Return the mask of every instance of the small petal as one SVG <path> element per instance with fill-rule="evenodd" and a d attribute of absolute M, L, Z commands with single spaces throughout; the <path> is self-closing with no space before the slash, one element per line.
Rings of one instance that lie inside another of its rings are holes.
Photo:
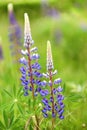
<path fill-rule="evenodd" d="M 54 107 L 57 112 L 58 112 L 58 105 L 57 107 L 56 103 Z"/>
<path fill-rule="evenodd" d="M 53 99 L 54 98 L 50 97 L 50 102 L 53 102 Z"/>
<path fill-rule="evenodd" d="M 46 107 L 45 109 L 44 107 L 42 110 L 43 113 L 46 113 L 47 111 Z"/>
<path fill-rule="evenodd" d="M 59 116 L 60 115 L 65 111 L 62 109 L 60 109 L 58 112 Z"/>
<path fill-rule="evenodd" d="M 49 94 L 48 90 L 41 90 L 40 92 L 41 96 L 45 96 Z"/>
<path fill-rule="evenodd" d="M 23 67 L 21 67 L 20 70 L 22 73 L 22 74 L 26 74 L 26 69 Z"/>
<path fill-rule="evenodd" d="M 34 52 L 35 52 L 39 49 L 36 47 L 33 48 L 29 51 Z"/>
<path fill-rule="evenodd" d="M 47 74 L 43 73 L 43 76 L 47 78 L 49 78 L 49 76 Z"/>
<path fill-rule="evenodd" d="M 28 96 L 29 95 L 27 91 L 25 93 L 24 91 L 24 96 Z"/>
<path fill-rule="evenodd" d="M 42 115 L 46 118 L 49 116 L 47 115 L 49 114 L 45 113 Z"/>
<path fill-rule="evenodd" d="M 47 82 L 45 80 L 41 82 L 41 86 L 45 87 L 47 84 Z"/>
<path fill-rule="evenodd" d="M 21 50 L 21 54 L 24 55 L 28 55 L 28 51 L 27 50 L 23 51 L 25 50 Z"/>
<path fill-rule="evenodd" d="M 52 75 L 53 75 L 57 74 L 57 70 L 55 70 Z"/>
<path fill-rule="evenodd" d="M 42 101 L 44 104 L 44 105 L 48 105 L 48 100 L 45 98 L 43 98 Z"/>
<path fill-rule="evenodd" d="M 57 91 L 54 87 L 53 92 L 55 95 Z"/>
<path fill-rule="evenodd" d="M 64 119 L 64 116 L 62 115 L 59 116 L 60 119 Z"/>
<path fill-rule="evenodd" d="M 33 54 L 31 57 L 32 60 L 35 60 L 40 58 L 41 57 L 37 54 Z"/>
<path fill-rule="evenodd" d="M 54 84 L 58 84 L 62 82 L 63 81 L 59 78 L 55 80 L 54 79 Z"/>
<path fill-rule="evenodd" d="M 57 92 L 62 92 L 63 90 L 63 89 L 60 85 L 57 89 Z"/>
<path fill-rule="evenodd" d="M 47 104 L 46 107 L 46 108 L 49 112 L 51 110 L 51 106 Z"/>
<path fill-rule="evenodd" d="M 27 61 L 24 57 L 22 58 L 20 58 L 19 62 L 25 65 L 27 65 L 28 62 Z"/>

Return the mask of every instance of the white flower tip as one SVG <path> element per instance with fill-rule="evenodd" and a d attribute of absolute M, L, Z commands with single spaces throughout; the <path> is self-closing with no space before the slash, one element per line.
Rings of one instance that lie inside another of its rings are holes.
<path fill-rule="evenodd" d="M 53 65 L 52 54 L 50 41 L 47 41 L 47 70 L 50 70 L 54 68 Z"/>
<path fill-rule="evenodd" d="M 13 5 L 14 4 L 10 3 L 8 5 L 8 10 L 9 12 L 13 11 Z"/>
<path fill-rule="evenodd" d="M 49 39 L 47 42 L 48 46 L 50 43 Z"/>
<path fill-rule="evenodd" d="M 24 33 L 27 34 L 31 34 L 30 25 L 29 18 L 27 13 L 24 13 L 24 18 L 25 22 Z"/>

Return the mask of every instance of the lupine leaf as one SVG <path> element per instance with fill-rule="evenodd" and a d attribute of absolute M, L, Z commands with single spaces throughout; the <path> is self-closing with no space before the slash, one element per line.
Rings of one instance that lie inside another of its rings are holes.
<path fill-rule="evenodd" d="M 12 103 L 10 107 L 10 111 L 13 111 L 14 103 Z"/>
<path fill-rule="evenodd" d="M 8 104 L 5 104 L 0 106 L 0 110 L 3 109 L 7 108 L 8 106 Z"/>
<path fill-rule="evenodd" d="M 16 86 L 14 84 L 13 89 L 14 97 L 16 97 Z"/>
<path fill-rule="evenodd" d="M 4 121 L 6 128 L 8 128 L 8 117 L 6 111 L 3 111 L 3 115 Z"/>
<path fill-rule="evenodd" d="M 5 128 L 4 124 L 0 121 L 0 130 L 6 129 Z"/>
<path fill-rule="evenodd" d="M 17 105 L 19 110 L 22 115 L 23 113 L 23 112 L 22 108 L 18 103 Z"/>
<path fill-rule="evenodd" d="M 21 91 L 22 89 L 22 87 L 20 87 L 17 93 L 17 97 L 21 97 L 19 96 L 23 95 Z"/>
<path fill-rule="evenodd" d="M 13 121 L 12 126 L 14 126 L 18 123 L 19 119 L 19 117 Z"/>
<path fill-rule="evenodd" d="M 9 126 L 11 126 L 14 120 L 14 110 L 13 112 L 12 110 L 11 115 Z"/>
<path fill-rule="evenodd" d="M 8 90 L 3 89 L 6 94 L 7 94 L 11 97 L 13 96 L 7 91 Z"/>
<path fill-rule="evenodd" d="M 83 98 L 80 94 L 76 94 L 75 92 L 75 94 L 73 93 L 69 95 L 68 98 L 70 101 L 77 101 L 79 99 Z"/>
<path fill-rule="evenodd" d="M 30 109 L 31 105 L 31 100 L 29 98 L 28 102 L 28 106 Z"/>

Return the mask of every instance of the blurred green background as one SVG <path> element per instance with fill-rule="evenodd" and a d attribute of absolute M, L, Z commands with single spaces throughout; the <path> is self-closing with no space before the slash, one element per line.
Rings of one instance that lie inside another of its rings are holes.
<path fill-rule="evenodd" d="M 29 16 L 30 19 L 32 36 L 35 42 L 35 46 L 39 47 L 38 48 L 38 53 L 40 54 L 40 58 L 39 63 L 41 64 L 42 68 L 41 72 L 46 72 L 46 46 L 47 40 L 51 40 L 52 50 L 53 54 L 54 68 L 58 70 L 58 72 L 57 77 L 61 77 L 63 81 L 64 82 L 62 83 L 66 85 L 66 90 L 65 95 L 69 95 L 68 94 L 73 91 L 74 91 L 76 95 L 78 93 L 84 97 L 84 102 L 86 102 L 87 98 L 86 94 L 87 84 L 87 0 L 63 0 L 57 1 L 59 0 L 25 0 L 1 0 L 0 3 L 0 31 L 1 43 L 3 50 L 4 59 L 0 61 L 0 89 L 1 93 L 0 97 L 1 105 L 1 111 L 6 102 L 10 100 L 8 99 L 6 95 L 3 99 L 4 94 L 3 89 L 8 89 L 6 90 L 11 91 L 14 83 L 18 89 L 20 85 L 19 77 L 20 73 L 16 68 L 16 66 L 13 62 L 13 57 L 11 56 L 9 47 L 10 43 L 8 39 L 9 17 L 8 19 L 7 3 L 12 2 L 14 6 L 14 12 L 16 19 L 21 27 L 22 31 L 22 46 L 23 44 L 23 40 L 24 20 L 24 13 L 27 12 Z M 85 123 L 87 121 L 85 113 L 86 111 L 86 104 L 84 104 L 84 111 L 81 116 L 80 114 L 83 106 L 83 104 L 80 104 L 80 106 L 79 113 L 77 108 L 77 113 L 73 113 L 75 114 L 75 119 L 78 118 L 78 122 L 73 119 L 71 117 L 71 121 L 73 122 L 72 120 L 74 120 L 74 127 L 71 128 L 66 126 L 66 130 L 74 130 L 77 123 L 80 126 L 76 128 L 76 130 L 78 130 L 82 129 L 82 123 Z M 70 121 L 66 120 L 68 121 L 67 125 Z M 70 106 L 70 103 L 68 107 L 67 108 Z M 72 111 L 71 107 L 70 110 Z"/>
<path fill-rule="evenodd" d="M 52 46 L 53 50 L 53 56 L 54 64 L 55 68 L 59 70 L 59 73 L 62 77 L 64 81 L 67 80 L 69 81 L 84 82 L 86 81 L 87 61 L 86 49 L 87 45 L 87 39 L 86 37 L 87 31 L 86 4 L 86 0 L 84 2 L 77 0 L 79 1 L 71 0 L 61 0 L 63 1 L 59 2 L 56 0 L 51 0 L 43 2 L 43 0 L 31 0 L 33 1 L 25 0 L 26 1 L 21 0 L 15 1 L 3 0 L 0 4 L 0 11 L 1 15 L 0 26 L 0 35 L 2 39 L 2 43 L 4 54 L 5 61 L 6 60 L 12 56 L 9 54 L 9 50 L 8 31 L 9 21 L 7 7 L 7 3 L 11 2 L 14 3 L 14 13 L 17 20 L 22 29 L 23 34 L 24 14 L 26 11 L 29 15 L 31 24 L 32 34 L 32 36 L 34 40 L 36 45 L 38 46 L 39 52 L 41 56 L 40 62 L 42 63 L 43 69 L 45 72 L 46 70 L 45 66 L 46 62 L 46 41 L 50 39 Z M 48 14 L 48 9 L 46 8 L 49 8 L 50 12 L 50 14 Z M 46 3 L 43 6 L 42 3 Z M 54 9 L 56 10 L 54 12 L 53 8 Z M 43 45 L 43 49 L 42 51 L 42 47 Z"/>

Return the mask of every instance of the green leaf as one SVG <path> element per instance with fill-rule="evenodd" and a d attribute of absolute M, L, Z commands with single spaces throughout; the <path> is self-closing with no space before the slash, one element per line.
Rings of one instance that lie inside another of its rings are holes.
<path fill-rule="evenodd" d="M 4 121 L 6 128 L 8 128 L 8 117 L 6 111 L 3 111 L 3 115 Z"/>
<path fill-rule="evenodd" d="M 28 106 L 30 110 L 31 104 L 31 100 L 29 98 L 28 102 Z"/>
<path fill-rule="evenodd" d="M 22 115 L 23 113 L 23 112 L 22 108 L 18 103 L 17 105 L 19 110 Z"/>
<path fill-rule="evenodd" d="M 21 97 L 23 95 L 22 88 L 23 87 L 20 87 L 17 93 L 17 97 Z"/>
<path fill-rule="evenodd" d="M 13 111 L 14 103 L 12 103 L 10 107 L 10 112 Z"/>
<path fill-rule="evenodd" d="M 0 121 L 0 128 L 1 130 L 5 129 L 5 128 L 4 124 Z"/>
<path fill-rule="evenodd" d="M 76 102 L 78 100 L 84 98 L 79 94 L 73 93 L 69 95 L 68 98 L 70 101 Z"/>
<path fill-rule="evenodd" d="M 11 97 L 13 96 L 7 91 L 8 90 L 3 89 L 5 93 Z"/>
<path fill-rule="evenodd" d="M 16 86 L 14 84 L 13 88 L 13 92 L 15 98 L 16 96 Z"/>
<path fill-rule="evenodd" d="M 9 127 L 11 127 L 13 123 L 14 119 L 14 111 L 13 111 L 10 113 L 11 117 L 10 115 L 10 120 Z"/>
<path fill-rule="evenodd" d="M 30 125 L 29 130 L 33 130 L 32 125 Z"/>
<path fill-rule="evenodd" d="M 13 121 L 12 126 L 16 125 L 17 123 L 18 125 L 19 118 L 19 117 Z"/>

